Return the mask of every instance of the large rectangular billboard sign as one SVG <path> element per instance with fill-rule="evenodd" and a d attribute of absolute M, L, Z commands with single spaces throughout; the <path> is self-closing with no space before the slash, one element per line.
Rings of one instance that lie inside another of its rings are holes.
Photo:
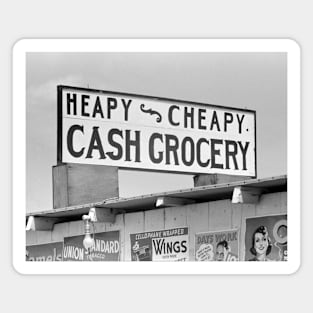
<path fill-rule="evenodd" d="M 58 86 L 58 162 L 102 165 L 151 170 L 190 173 L 242 175 L 256 177 L 256 116 L 255 111 L 167 99 L 64 86 Z"/>

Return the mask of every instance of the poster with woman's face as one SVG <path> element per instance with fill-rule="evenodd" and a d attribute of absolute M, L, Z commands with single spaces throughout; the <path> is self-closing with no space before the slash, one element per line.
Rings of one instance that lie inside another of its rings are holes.
<path fill-rule="evenodd" d="M 246 219 L 245 248 L 245 261 L 287 261 L 287 214 L 282 215 L 272 215 L 259 217 L 249 218 Z"/>

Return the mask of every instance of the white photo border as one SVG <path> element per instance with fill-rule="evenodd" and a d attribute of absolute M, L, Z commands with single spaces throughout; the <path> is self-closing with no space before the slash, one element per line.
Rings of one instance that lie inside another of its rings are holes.
<path fill-rule="evenodd" d="M 14 270 L 22 274 L 130 274 L 193 274 L 197 275 L 214 274 L 291 274 L 296 272 L 300 266 L 300 141 L 300 47 L 294 40 L 288 39 L 20 39 L 13 47 L 13 168 L 13 190 L 12 194 L 13 212 L 12 254 Z M 288 261 L 284 262 L 154 262 L 106 262 L 105 266 L 100 262 L 93 262 L 92 266 L 87 262 L 26 262 L 25 257 L 26 238 L 25 229 L 26 198 L 26 57 L 27 52 L 191 52 L 287 52 L 287 143 L 288 185 L 287 200 L 288 228 Z"/>

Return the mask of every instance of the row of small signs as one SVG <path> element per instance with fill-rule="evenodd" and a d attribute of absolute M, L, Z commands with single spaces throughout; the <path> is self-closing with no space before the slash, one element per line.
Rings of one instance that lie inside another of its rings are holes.
<path fill-rule="evenodd" d="M 83 245 L 84 235 L 65 237 L 63 242 L 55 242 L 47 244 L 37 245 L 31 245 L 26 247 L 26 260 L 31 261 L 120 261 L 120 248 L 119 231 L 111 231 L 107 232 L 95 233 L 94 238 L 94 245 L 90 252 L 86 250 Z"/>
<path fill-rule="evenodd" d="M 65 237 L 63 242 L 58 242 L 39 245 L 26 246 L 26 259 L 29 261 L 120 261 L 120 248 L 119 231 L 108 232 L 96 233 L 94 237 L 95 241 L 94 247 L 89 252 L 84 248 L 83 243 L 84 235 L 68 237 Z M 245 261 L 287 261 L 287 215 L 271 215 L 246 219 L 245 246 Z M 189 239 L 189 230 L 187 226 L 178 228 L 130 234 L 131 252 L 131 261 L 189 261 L 190 248 Z M 231 229 L 229 230 L 204 232 L 195 234 L 195 261 L 239 261 L 239 245 L 240 229 Z"/>

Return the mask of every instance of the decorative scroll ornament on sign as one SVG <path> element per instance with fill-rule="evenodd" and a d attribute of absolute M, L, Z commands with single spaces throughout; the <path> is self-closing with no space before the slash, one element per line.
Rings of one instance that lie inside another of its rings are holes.
<path fill-rule="evenodd" d="M 154 110 L 150 109 L 145 109 L 145 105 L 143 104 L 141 104 L 140 108 L 142 112 L 147 113 L 151 115 L 157 115 L 156 120 L 157 123 L 160 123 L 162 121 L 162 117 L 160 113 Z"/>

